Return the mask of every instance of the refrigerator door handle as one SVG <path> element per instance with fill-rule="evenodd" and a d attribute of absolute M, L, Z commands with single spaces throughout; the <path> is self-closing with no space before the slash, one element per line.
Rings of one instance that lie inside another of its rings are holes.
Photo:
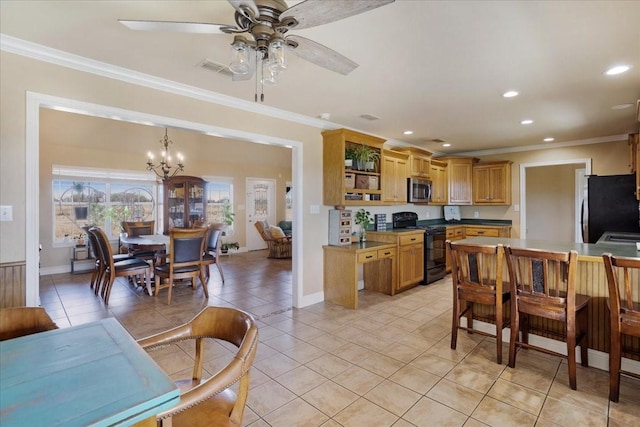
<path fill-rule="evenodd" d="M 589 243 L 588 214 L 588 208 L 586 203 L 588 199 L 584 198 L 582 202 L 581 207 L 581 221 L 582 235 L 582 239 L 583 243 Z"/>

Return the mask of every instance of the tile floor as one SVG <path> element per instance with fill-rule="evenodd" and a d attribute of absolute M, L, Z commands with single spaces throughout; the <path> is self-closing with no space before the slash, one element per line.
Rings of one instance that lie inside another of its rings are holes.
<path fill-rule="evenodd" d="M 250 312 L 258 319 L 261 343 L 252 369 L 251 388 L 243 424 L 251 427 L 270 426 L 483 426 L 625 426 L 640 425 L 640 381 L 623 377 L 620 403 L 608 402 L 608 373 L 592 368 L 578 367 L 578 391 L 569 390 L 565 361 L 533 351 L 519 352 L 516 369 L 496 364 L 493 339 L 460 333 L 457 351 L 449 349 L 451 292 L 448 278 L 427 286 L 420 286 L 392 297 L 368 291 L 360 291 L 360 309 L 353 311 L 324 302 L 301 309 L 291 309 L 291 261 L 267 259 L 264 250 L 221 258 L 226 282 L 222 284 L 215 265 L 209 283 L 210 299 L 204 300 L 201 288 L 177 287 L 170 306 L 166 305 L 166 289 L 157 297 L 150 297 L 121 279 L 114 285 L 109 306 L 105 306 L 88 287 L 89 274 L 42 276 L 41 281 L 41 302 L 60 327 L 75 325 L 108 317 L 116 317 L 136 339 L 187 321 L 207 305 L 234 306 Z M 171 376 L 178 377 L 187 366 L 184 356 L 190 352 L 177 348 L 162 350 L 152 356 Z M 208 372 L 215 372 L 231 352 L 220 345 L 206 365 Z M 503 360 L 508 357 L 505 346 Z"/>

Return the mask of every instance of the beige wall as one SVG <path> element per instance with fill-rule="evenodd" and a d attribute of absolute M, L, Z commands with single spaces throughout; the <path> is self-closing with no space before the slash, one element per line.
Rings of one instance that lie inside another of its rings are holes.
<path fill-rule="evenodd" d="M 52 211 L 51 196 L 52 165 L 80 166 L 145 172 L 146 152 L 151 151 L 159 154 L 161 146 L 159 142 L 164 137 L 164 128 L 148 126 L 120 121 L 46 109 L 41 109 L 40 122 L 40 214 L 40 243 L 44 246 L 39 260 L 42 268 L 69 266 L 70 248 L 55 248 L 52 244 Z M 257 177 L 276 180 L 276 220 L 284 219 L 285 211 L 284 191 L 287 181 L 291 181 L 291 149 L 287 148 L 218 138 L 183 130 L 170 129 L 168 134 L 173 143 L 172 150 L 181 152 L 185 157 L 185 174 L 196 176 L 219 176 L 232 178 L 234 185 L 234 206 L 236 222 L 233 240 L 245 246 L 245 177 Z"/>
<path fill-rule="evenodd" d="M 626 139 L 621 141 L 553 148 L 553 144 L 549 144 L 549 149 L 499 154 L 487 156 L 479 156 L 483 161 L 496 160 L 512 160 L 512 206 L 485 207 L 469 206 L 461 207 L 461 217 L 466 218 L 473 218 L 473 212 L 478 211 L 481 218 L 490 219 L 505 219 L 512 220 L 512 237 L 520 237 L 520 212 L 514 211 L 514 205 L 520 204 L 520 168 L 522 164 L 566 161 L 580 159 L 591 159 L 592 168 L 590 173 L 601 175 L 625 174 L 630 173 L 628 140 Z M 547 219 L 550 220 L 554 217 L 550 214 Z"/>

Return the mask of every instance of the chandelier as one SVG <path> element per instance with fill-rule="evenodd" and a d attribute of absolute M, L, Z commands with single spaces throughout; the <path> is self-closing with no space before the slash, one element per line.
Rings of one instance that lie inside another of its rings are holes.
<path fill-rule="evenodd" d="M 178 173 L 184 171 L 183 156 L 179 153 L 177 153 L 178 162 L 176 167 L 170 165 L 172 160 L 169 149 L 169 147 L 174 142 L 168 139 L 168 135 L 167 128 L 165 128 L 165 137 L 159 142 L 163 147 L 159 164 L 154 164 L 154 156 L 152 152 L 148 152 L 147 170 L 152 171 L 161 179 L 165 180 L 174 176 Z"/>

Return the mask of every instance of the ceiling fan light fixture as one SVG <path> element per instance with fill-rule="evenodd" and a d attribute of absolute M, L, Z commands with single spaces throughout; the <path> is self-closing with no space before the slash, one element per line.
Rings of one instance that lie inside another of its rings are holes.
<path fill-rule="evenodd" d="M 278 71 L 273 69 L 270 67 L 265 65 L 264 61 L 262 61 L 262 74 L 261 83 L 267 85 L 277 85 L 279 82 L 279 75 Z"/>
<path fill-rule="evenodd" d="M 286 55 L 286 44 L 283 38 L 279 37 L 275 37 L 270 40 L 268 48 L 268 63 L 269 69 L 277 72 L 286 70 L 287 66 Z"/>
<path fill-rule="evenodd" d="M 250 67 L 249 60 L 250 62 L 250 50 L 244 38 L 240 36 L 236 36 L 231 46 L 231 60 L 229 68 L 234 74 L 248 74 Z"/>

